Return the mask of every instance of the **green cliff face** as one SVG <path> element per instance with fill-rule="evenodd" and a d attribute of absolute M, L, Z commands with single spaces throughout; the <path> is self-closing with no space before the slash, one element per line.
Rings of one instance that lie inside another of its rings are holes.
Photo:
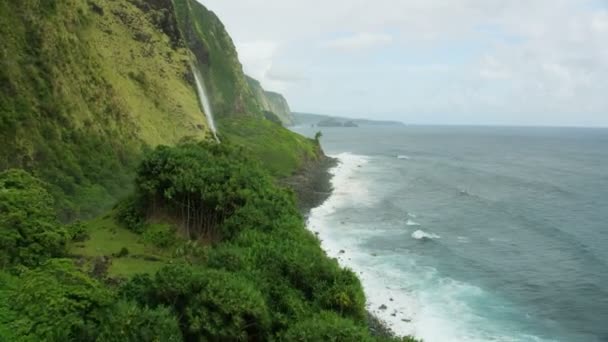
<path fill-rule="evenodd" d="M 280 175 L 291 174 L 314 149 L 307 139 L 294 137 L 270 125 L 247 82 L 232 41 L 217 17 L 194 0 L 66 0 L 60 1 L 26 0 L 20 1 L 0 0 L 0 136 L 0 170 L 22 167 L 47 182 L 64 219 L 90 216 L 104 210 L 130 190 L 134 168 L 145 150 L 160 144 L 172 145 L 185 138 L 205 139 L 210 137 L 208 125 L 199 104 L 190 67 L 194 60 L 204 77 L 215 113 L 218 118 L 221 134 L 261 154 L 271 138 L 287 135 L 288 139 L 276 153 L 283 153 L 291 163 L 268 167 Z M 254 136 L 250 134 L 252 126 L 256 127 Z"/>
<path fill-rule="evenodd" d="M 195 56 L 197 64 L 205 79 L 211 99 L 211 103 L 218 118 L 227 118 L 237 116 L 247 116 L 262 117 L 260 109 L 256 102 L 252 92 L 249 88 L 233 42 L 221 22 L 214 13 L 208 10 L 195 0 L 175 0 L 174 3 L 176 15 L 185 43 Z"/>
<path fill-rule="evenodd" d="M 277 93 L 264 90 L 259 81 L 247 76 L 247 80 L 252 91 L 259 105 L 263 111 L 272 113 L 277 117 L 283 125 L 288 126 L 293 125 L 295 121 L 288 103 L 282 95 Z"/>

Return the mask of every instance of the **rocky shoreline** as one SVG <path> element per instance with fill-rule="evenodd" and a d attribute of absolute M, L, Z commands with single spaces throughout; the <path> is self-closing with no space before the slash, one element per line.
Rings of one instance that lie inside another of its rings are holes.
<path fill-rule="evenodd" d="M 312 209 L 324 203 L 331 195 L 333 189 L 331 183 L 332 176 L 329 171 L 338 164 L 338 160 L 324 155 L 317 160 L 306 162 L 299 172 L 292 176 L 282 181 L 284 185 L 290 188 L 296 193 L 297 205 L 304 217 L 307 217 Z"/>
<path fill-rule="evenodd" d="M 295 193 L 298 207 L 305 218 L 309 215 L 310 211 L 324 203 L 332 195 L 333 187 L 331 181 L 333 176 L 329 171 L 334 167 L 338 165 L 338 159 L 329 157 L 324 155 L 318 160 L 306 163 L 298 173 L 282 181 L 284 185 L 292 189 Z M 368 310 L 367 315 L 367 320 L 369 329 L 372 335 L 380 337 L 395 337 L 395 333 L 380 319 L 374 314 Z"/>

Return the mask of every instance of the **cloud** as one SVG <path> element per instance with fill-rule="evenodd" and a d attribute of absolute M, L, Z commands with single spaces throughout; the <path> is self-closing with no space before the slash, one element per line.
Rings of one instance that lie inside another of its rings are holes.
<path fill-rule="evenodd" d="M 286 66 L 282 66 L 273 64 L 270 69 L 267 70 L 265 76 L 268 80 L 287 83 L 296 83 L 308 80 L 297 71 Z"/>
<path fill-rule="evenodd" d="M 324 46 L 333 49 L 345 51 L 362 50 L 388 45 L 393 42 L 393 36 L 386 34 L 381 34 L 367 33 L 363 32 L 325 42 Z"/>
<path fill-rule="evenodd" d="M 608 126 L 608 97 L 604 94 L 608 86 L 608 8 L 603 0 L 407 0 L 332 0 L 244 0 L 240 1 L 204 0 L 205 5 L 216 11 L 237 43 L 245 69 L 269 88 L 285 92 L 296 110 L 367 116 L 378 115 L 415 122 L 439 123 L 582 124 Z M 359 53 L 375 48 L 374 53 Z M 336 33 L 351 33 L 336 37 Z"/>
<path fill-rule="evenodd" d="M 512 76 L 507 66 L 498 61 L 496 57 L 492 56 L 486 56 L 481 59 L 480 65 L 480 69 L 479 74 L 482 79 L 495 80 L 508 79 Z"/>
<path fill-rule="evenodd" d="M 237 44 L 237 48 L 240 60 L 244 66 L 245 72 L 255 78 L 263 78 L 267 71 L 272 67 L 273 61 L 279 47 L 279 43 L 272 41 L 250 41 L 248 42 L 242 42 Z"/>

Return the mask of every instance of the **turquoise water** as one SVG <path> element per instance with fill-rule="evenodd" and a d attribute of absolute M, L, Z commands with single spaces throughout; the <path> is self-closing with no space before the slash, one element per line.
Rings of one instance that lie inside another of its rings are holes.
<path fill-rule="evenodd" d="M 400 333 L 414 334 L 429 341 L 608 341 L 608 130 L 597 129 L 447 127 L 362 127 L 354 129 L 335 128 L 323 129 L 323 145 L 326 152 L 341 159 L 343 164 L 334 171 L 334 194 L 323 206 L 311 212 L 309 228 L 319 233 L 328 252 L 359 273 L 368 294 L 370 308 Z M 312 136 L 317 128 L 296 128 L 299 133 Z"/>

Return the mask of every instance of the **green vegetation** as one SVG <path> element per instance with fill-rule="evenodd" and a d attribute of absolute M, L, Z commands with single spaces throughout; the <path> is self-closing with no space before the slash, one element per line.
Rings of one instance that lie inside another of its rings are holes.
<path fill-rule="evenodd" d="M 341 267 L 321 250 L 318 240 L 306 229 L 290 192 L 275 185 L 273 178 L 258 164 L 244 156 L 242 148 L 207 143 L 185 142 L 175 147 L 161 146 L 149 153 L 138 168 L 134 195 L 113 214 L 65 230 L 79 233 L 71 236 L 88 237 L 85 241 L 71 241 L 68 250 L 55 251 L 55 245 L 43 247 L 48 258 L 33 265 L 21 263 L 18 267 L 4 267 L 14 275 L 0 274 L 0 299 L 6 299 L 0 306 L 0 324 L 9 328 L 0 331 L 0 336 L 16 340 L 81 341 L 218 341 L 230 340 L 375 341 L 366 328 L 365 298 L 359 281 L 354 273 Z M 23 190 L 23 184 L 28 184 L 24 199 L 43 202 L 35 212 L 45 213 L 37 221 L 57 222 L 48 212 L 53 205 L 44 201 L 50 197 L 35 179 L 20 171 L 12 171 L 2 176 L 4 188 Z M 24 234 L 24 241 L 34 241 L 37 232 L 2 225 L 2 234 L 17 230 Z M 24 209 L 19 205 L 12 205 L 2 212 L 20 222 L 29 219 L 12 215 Z M 39 245 L 35 242 L 23 242 L 25 249 Z M 2 245 L 2 252 L 12 256 L 14 251 Z M 116 217 L 131 226 L 118 226 Z M 9 192 L 14 198 L 19 193 Z M 29 188 L 36 190 L 31 196 Z"/>
<path fill-rule="evenodd" d="M 290 109 L 289 105 L 283 95 L 277 93 L 266 91 L 262 88 L 260 82 L 248 76 L 246 76 L 247 81 L 259 105 L 265 113 L 271 113 L 278 118 L 281 124 L 287 126 L 293 125 L 295 121 Z"/>
<path fill-rule="evenodd" d="M 365 298 L 357 276 L 324 254 L 316 237 L 306 230 L 292 192 L 277 185 L 277 181 L 322 158 L 319 141 L 301 137 L 280 126 L 288 107 L 282 96 L 251 87 L 244 75 L 233 44 L 219 19 L 195 0 L 21 0 L 0 0 L 0 341 L 352 341 L 386 341 L 370 335 L 366 325 Z M 197 98 L 190 66 L 193 61 L 203 73 L 218 117 L 222 145 L 203 141 L 211 137 Z M 266 105 L 255 92 L 263 92 Z"/>
<path fill-rule="evenodd" d="M 246 80 L 233 42 L 221 22 L 214 13 L 207 9 L 195 0 L 174 0 L 175 11 L 181 32 L 187 45 L 193 53 L 196 59 L 197 65 L 200 69 L 205 79 L 214 112 L 218 118 L 223 118 L 239 116 L 250 116 L 262 118 L 261 110 Z"/>
<path fill-rule="evenodd" d="M 171 38 L 158 29 L 163 27 L 162 10 L 143 10 L 128 1 L 70 0 L 55 2 L 32 0 L 15 1 L 1 0 L 0 7 L 0 169 L 23 168 L 47 182 L 49 191 L 55 197 L 61 220 L 71 220 L 77 217 L 90 217 L 108 208 L 130 190 L 132 176 L 143 146 L 174 143 L 185 136 L 205 137 L 206 123 L 199 107 L 194 89 L 187 80 L 189 51 L 170 43 Z"/>
<path fill-rule="evenodd" d="M 293 174 L 307 163 L 317 160 L 322 153 L 319 146 L 312 140 L 293 133 L 269 120 L 258 120 L 250 118 L 237 118 L 219 121 L 219 131 L 228 137 L 233 144 L 241 146 L 255 159 L 260 161 L 262 165 L 276 177 L 287 177 Z"/>
<path fill-rule="evenodd" d="M 45 189 L 42 182 L 32 177 L 24 171 L 18 170 L 11 170 L 0 174 L 0 252 L 0 268 L 17 265 L 30 266 L 36 266 L 49 258 L 62 255 L 64 251 L 68 234 L 66 230 L 59 225 L 55 215 L 52 198 Z"/>

